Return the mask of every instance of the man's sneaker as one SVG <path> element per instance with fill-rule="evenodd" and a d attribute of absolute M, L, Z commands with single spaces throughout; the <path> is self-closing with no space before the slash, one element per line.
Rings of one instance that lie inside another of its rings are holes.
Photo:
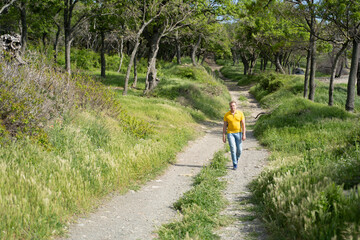
<path fill-rule="evenodd" d="M 237 164 L 234 164 L 233 166 L 233 170 L 236 170 L 237 168 Z"/>

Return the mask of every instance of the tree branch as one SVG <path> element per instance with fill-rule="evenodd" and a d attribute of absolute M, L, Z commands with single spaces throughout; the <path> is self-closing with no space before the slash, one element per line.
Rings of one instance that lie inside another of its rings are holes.
<path fill-rule="evenodd" d="M 6 4 L 2 7 L 0 11 L 0 16 L 2 13 L 2 12 L 6 10 L 9 6 L 13 4 L 16 0 L 11 0 L 10 3 Z"/>

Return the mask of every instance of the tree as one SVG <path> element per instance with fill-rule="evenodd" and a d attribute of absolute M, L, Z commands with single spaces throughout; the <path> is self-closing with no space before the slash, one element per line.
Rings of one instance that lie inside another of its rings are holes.
<path fill-rule="evenodd" d="M 106 78 L 106 63 L 105 54 L 106 50 L 105 41 L 106 35 L 115 29 L 120 28 L 121 24 L 118 16 L 121 15 L 122 3 L 116 3 L 110 0 L 97 0 L 93 5 L 91 17 L 89 18 L 90 20 L 91 31 L 99 34 L 100 38 L 100 51 L 101 73 L 101 77 Z"/>
<path fill-rule="evenodd" d="M 130 17 L 129 25 L 133 31 L 134 35 L 134 42 L 135 42 L 133 50 L 132 50 L 127 70 L 125 78 L 125 81 L 123 95 L 127 95 L 129 79 L 132 66 L 134 62 L 135 57 L 140 44 L 140 39 L 141 35 L 147 26 L 152 22 L 158 17 L 159 17 L 165 7 L 158 1 L 148 1 L 144 0 L 143 2 L 133 2 L 129 4 L 124 4 L 127 8 L 124 13 L 124 17 Z"/>
<path fill-rule="evenodd" d="M 160 42 L 163 37 L 187 25 L 186 24 L 185 21 L 192 16 L 192 14 L 195 10 L 197 6 L 191 6 L 188 2 L 181 0 L 174 0 L 172 1 L 168 1 L 163 7 L 164 11 L 161 12 L 161 14 L 157 20 L 147 27 L 147 36 L 149 47 L 148 63 L 144 93 L 146 94 L 155 88 L 158 82 L 156 64 L 159 47 Z"/>
<path fill-rule="evenodd" d="M 88 11 L 85 10 L 87 9 L 82 9 L 82 11 L 74 8 L 81 2 L 83 3 L 83 7 L 90 4 L 86 1 L 76 0 L 63 0 L 64 2 L 64 20 L 65 50 L 65 65 L 66 71 L 70 76 L 71 74 L 71 64 L 70 60 L 71 50 L 71 44 L 74 39 L 74 35 L 76 31 L 83 22 L 88 16 Z M 74 21 L 74 17 L 75 15 L 76 19 Z"/>
<path fill-rule="evenodd" d="M 346 110 L 351 112 L 354 111 L 355 97 L 355 88 L 359 58 L 360 27 L 360 3 L 356 1 L 348 0 L 341 0 L 337 1 L 329 0 L 324 0 L 320 2 L 324 13 L 323 17 L 334 24 L 334 27 L 337 27 L 339 32 L 342 34 L 345 39 L 352 42 L 352 58 L 350 72 L 348 81 L 347 92 L 347 98 L 345 106 Z"/>

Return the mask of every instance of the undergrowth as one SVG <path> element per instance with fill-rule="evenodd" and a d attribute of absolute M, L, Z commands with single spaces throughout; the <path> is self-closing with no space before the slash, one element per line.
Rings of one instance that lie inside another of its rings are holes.
<path fill-rule="evenodd" d="M 181 220 L 176 221 L 163 225 L 158 232 L 158 239 L 218 239 L 218 236 L 213 233 L 214 229 L 225 224 L 230 220 L 225 217 L 220 215 L 221 210 L 223 210 L 227 203 L 225 199 L 222 195 L 222 190 L 224 190 L 226 186 L 226 182 L 218 179 L 226 174 L 226 163 L 228 160 L 224 155 L 224 151 L 220 151 L 215 154 L 210 166 L 205 166 L 197 176 L 195 176 L 194 181 L 193 188 L 184 194 L 178 201 L 174 203 L 174 208 L 181 213 Z"/>
<path fill-rule="evenodd" d="M 335 94 L 337 101 L 334 107 L 327 106 L 325 94 L 327 94 L 326 87 L 323 83 L 318 83 L 315 102 L 302 98 L 302 76 L 260 75 L 260 82 L 250 90 L 262 104 L 271 109 L 271 114 L 263 116 L 257 121 L 254 131 L 260 142 L 269 148 L 272 153 L 269 165 L 251 185 L 256 199 L 262 207 L 262 214 L 274 239 L 358 239 L 360 235 L 360 200 L 359 196 L 360 172 L 360 131 L 359 116 L 345 112 L 343 103 L 345 95 L 343 85 L 337 85 Z M 275 88 L 270 87 L 270 83 L 276 83 Z M 359 103 L 357 99 L 357 111 L 359 111 Z"/>

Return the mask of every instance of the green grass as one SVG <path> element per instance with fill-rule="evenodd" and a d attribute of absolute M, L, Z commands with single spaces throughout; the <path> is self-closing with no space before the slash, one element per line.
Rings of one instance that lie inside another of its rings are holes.
<path fill-rule="evenodd" d="M 315 102 L 302 98 L 302 77 L 290 76 L 275 76 L 275 80 L 270 76 L 264 76 L 257 85 L 252 88 L 252 92 L 261 103 L 272 110 L 271 114 L 263 116 L 257 121 L 254 132 L 257 137 L 271 152 L 269 167 L 252 183 L 252 190 L 257 201 L 261 206 L 263 216 L 274 239 L 347 239 L 360 237 L 359 225 L 360 221 L 359 212 L 360 200 L 357 186 L 360 182 L 360 130 L 359 117 L 355 114 L 349 113 L 344 110 L 344 99 L 346 95 L 346 89 L 344 85 L 337 85 L 335 92 L 335 107 L 327 107 L 327 85 L 317 82 Z M 275 89 L 268 88 L 273 81 L 282 83 Z M 360 102 L 356 99 L 356 111 L 358 114 Z"/>
<path fill-rule="evenodd" d="M 181 219 L 164 225 L 158 230 L 159 239 L 218 239 L 218 236 L 213 233 L 213 230 L 217 227 L 227 224 L 230 220 L 225 217 L 220 215 L 220 211 L 223 210 L 227 203 L 225 199 L 222 195 L 222 190 L 224 190 L 227 183 L 218 179 L 226 174 L 226 163 L 228 160 L 224 155 L 225 151 L 220 151 L 215 154 L 209 166 L 204 167 L 198 175 L 194 179 L 194 185 L 192 189 L 187 192 L 174 204 L 174 208 L 181 212 Z"/>
<path fill-rule="evenodd" d="M 193 84 L 195 89 L 206 90 L 195 92 L 200 95 L 189 98 L 193 104 L 184 104 L 179 100 L 169 97 L 167 85 L 160 85 L 153 96 L 142 97 L 144 82 L 144 74 L 140 72 L 138 89 L 130 89 L 128 96 L 122 96 L 121 86 L 123 86 L 124 74 L 109 71 L 106 79 L 101 81 L 104 85 L 87 85 L 80 81 L 76 83 L 79 88 L 79 104 L 59 118 L 52 119 L 43 126 L 47 139 L 47 145 L 41 144 L 30 137 L 26 137 L 1 145 L 0 153 L 0 239 L 48 239 L 54 236 L 63 235 L 65 227 L 79 216 L 92 210 L 109 193 L 114 191 L 125 192 L 160 173 L 165 169 L 169 162 L 173 162 L 177 153 L 182 149 L 187 142 L 199 134 L 197 122 L 209 118 L 216 118 L 225 112 L 228 97 L 220 81 L 214 79 L 202 68 L 189 68 L 195 75 L 182 79 L 183 72 L 175 72 L 179 68 L 186 72 L 186 67 L 173 67 L 161 69 L 159 75 L 163 81 Z M 218 108 L 213 111 L 211 104 Z M 90 74 L 97 76 L 97 71 Z M 178 91 L 174 87 L 171 91 Z M 96 91 L 101 88 L 100 94 Z M 142 134 L 145 129 L 147 134 Z"/>

